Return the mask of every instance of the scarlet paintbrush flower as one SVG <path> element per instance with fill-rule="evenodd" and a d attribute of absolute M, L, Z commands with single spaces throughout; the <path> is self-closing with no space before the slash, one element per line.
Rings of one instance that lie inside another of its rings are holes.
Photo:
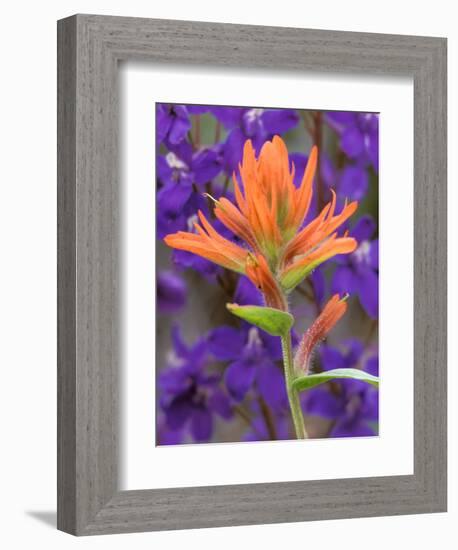
<path fill-rule="evenodd" d="M 327 336 L 330 331 L 345 313 L 347 308 L 346 297 L 340 299 L 338 294 L 335 294 L 327 303 L 319 316 L 304 334 L 297 350 L 294 360 L 294 367 L 296 372 L 308 374 L 310 369 L 310 362 L 314 348 Z"/>
<path fill-rule="evenodd" d="M 307 225 L 302 227 L 311 203 L 313 182 L 317 164 L 317 148 L 313 147 L 299 187 L 294 186 L 294 165 L 290 166 L 286 145 L 280 137 L 275 136 L 272 141 L 265 142 L 257 159 L 250 139 L 245 142 L 242 162 L 239 166 L 242 190 L 234 173 L 233 177 L 236 205 L 224 197 L 215 201 L 214 214 L 225 226 L 246 243 L 246 248 L 233 243 L 219 235 L 200 211 L 199 218 L 201 225 L 195 224 L 195 233 L 180 232 L 166 236 L 164 240 L 171 247 L 192 252 L 227 268 L 247 275 L 263 293 L 268 305 L 282 309 L 286 308 L 284 294 L 289 292 L 298 284 L 317 266 L 334 255 L 353 252 L 357 245 L 355 239 L 345 236 L 337 237 L 336 229 L 356 211 L 357 203 L 345 204 L 341 212 L 335 216 L 336 194 L 316 218 Z"/>

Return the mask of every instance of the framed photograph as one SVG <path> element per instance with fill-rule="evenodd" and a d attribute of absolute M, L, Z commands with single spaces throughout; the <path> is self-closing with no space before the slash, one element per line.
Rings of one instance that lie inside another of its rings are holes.
<path fill-rule="evenodd" d="M 440 38 L 371 34 L 83 15 L 58 21 L 58 529 L 77 535 L 86 535 L 446 511 L 446 39 Z"/>

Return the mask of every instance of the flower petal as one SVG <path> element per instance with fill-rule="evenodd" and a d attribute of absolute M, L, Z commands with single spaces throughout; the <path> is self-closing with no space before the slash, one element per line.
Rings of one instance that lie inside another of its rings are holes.
<path fill-rule="evenodd" d="M 213 411 L 226 420 L 230 419 L 233 415 L 232 410 L 228 396 L 220 389 L 216 388 L 214 392 L 210 396 L 208 399 L 208 407 Z"/>
<path fill-rule="evenodd" d="M 246 340 L 246 334 L 242 331 L 230 326 L 221 326 L 209 332 L 207 339 L 209 351 L 219 360 L 223 361 L 236 359 L 240 356 Z"/>
<path fill-rule="evenodd" d="M 237 401 L 241 401 L 251 387 L 254 381 L 256 367 L 254 363 L 248 360 L 241 359 L 230 364 L 226 370 L 224 378 L 226 386 L 231 396 Z"/>
<path fill-rule="evenodd" d="M 329 419 L 335 419 L 340 417 L 345 411 L 345 401 L 333 394 L 325 387 L 320 387 L 311 390 L 306 393 L 305 408 L 307 414 L 319 416 Z"/>
<path fill-rule="evenodd" d="M 345 266 L 338 266 L 335 270 L 333 276 L 331 289 L 332 288 L 332 293 L 347 294 L 345 293 L 352 294 L 357 290 L 358 281 L 355 277 L 353 270 L 349 267 Z"/>
<path fill-rule="evenodd" d="M 364 309 L 369 316 L 374 319 L 378 318 L 378 306 L 379 302 L 378 283 L 378 275 L 370 269 L 366 269 L 359 277 L 359 296 L 361 304 Z"/>
<path fill-rule="evenodd" d="M 280 369 L 270 361 L 265 361 L 263 364 L 259 365 L 256 374 L 256 381 L 259 392 L 267 404 L 275 411 L 279 411 L 287 407 L 287 397 L 284 377 Z"/>

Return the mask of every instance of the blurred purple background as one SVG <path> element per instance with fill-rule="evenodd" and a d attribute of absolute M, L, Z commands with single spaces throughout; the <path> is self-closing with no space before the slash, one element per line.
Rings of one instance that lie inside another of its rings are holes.
<path fill-rule="evenodd" d="M 296 168 L 297 185 L 300 180 L 312 145 L 316 144 L 320 150 L 318 171 L 314 184 L 314 197 L 305 224 L 314 217 L 331 198 L 330 189 L 336 190 L 339 208 L 346 198 L 359 201 L 358 211 L 344 227 L 358 242 L 358 249 L 350 255 L 334 257 L 315 270 L 290 296 L 290 307 L 296 319 L 294 341 L 312 323 L 329 297 L 336 292 L 350 294 L 348 312 L 313 357 L 313 372 L 343 367 L 359 368 L 378 375 L 378 114 L 366 113 L 156 104 L 157 242 L 157 377 L 156 445 L 188 443 L 294 439 L 284 384 L 279 340 L 230 315 L 225 309 L 225 303 L 261 304 L 260 295 L 247 278 L 228 271 L 188 252 L 170 250 L 161 241 L 165 235 L 181 230 L 189 231 L 199 208 L 212 219 L 212 203 L 202 196 L 206 192 L 217 198 L 233 196 L 232 175 L 241 160 L 244 141 L 250 137 L 257 151 L 265 141 L 278 134 L 284 139 Z M 302 394 L 302 403 L 308 432 L 313 438 L 370 436 L 378 434 L 378 390 L 356 379 L 330 382 Z M 213 218 L 212 223 L 226 238 L 238 239 Z"/>

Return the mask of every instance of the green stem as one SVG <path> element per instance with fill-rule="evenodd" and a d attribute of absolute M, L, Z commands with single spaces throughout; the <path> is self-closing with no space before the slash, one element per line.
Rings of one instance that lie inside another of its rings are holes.
<path fill-rule="evenodd" d="M 286 336 L 281 337 L 283 355 L 284 369 L 287 393 L 292 417 L 297 439 L 307 439 L 308 435 L 305 427 L 298 391 L 293 388 L 292 384 L 294 377 L 293 357 L 292 352 L 291 334 L 289 331 Z"/>

